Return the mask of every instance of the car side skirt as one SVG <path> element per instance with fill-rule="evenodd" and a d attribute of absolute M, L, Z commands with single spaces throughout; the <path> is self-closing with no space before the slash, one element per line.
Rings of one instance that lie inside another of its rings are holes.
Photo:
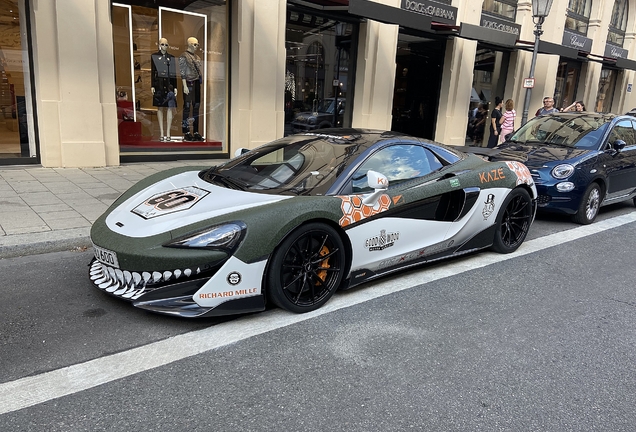
<path fill-rule="evenodd" d="M 375 279 L 400 271 L 449 258 L 456 257 L 472 253 L 490 247 L 493 243 L 496 227 L 494 225 L 478 233 L 473 237 L 469 239 L 458 247 L 418 258 L 417 255 L 420 251 L 416 251 L 399 258 L 399 262 L 379 270 L 361 269 L 351 272 L 347 281 L 341 289 L 345 290 Z M 447 248 L 447 244 L 452 243 L 452 241 L 445 241 L 439 244 L 431 246 L 431 248 Z"/>

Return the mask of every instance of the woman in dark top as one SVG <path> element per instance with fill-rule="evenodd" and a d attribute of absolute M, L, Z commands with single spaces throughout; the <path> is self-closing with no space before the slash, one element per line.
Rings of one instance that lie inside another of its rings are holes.
<path fill-rule="evenodd" d="M 489 148 L 493 148 L 498 144 L 499 136 L 501 132 L 501 125 L 503 121 L 503 116 L 501 111 L 502 105 L 502 99 L 499 97 L 495 97 L 495 107 L 491 113 L 490 134 L 487 146 Z"/>

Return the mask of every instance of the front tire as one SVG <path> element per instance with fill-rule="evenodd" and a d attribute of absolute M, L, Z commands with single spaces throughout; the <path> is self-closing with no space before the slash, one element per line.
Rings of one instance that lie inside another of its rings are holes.
<path fill-rule="evenodd" d="M 496 230 L 492 248 L 496 252 L 505 254 L 514 252 L 524 241 L 530 228 L 533 216 L 532 211 L 532 202 L 529 194 L 524 188 L 516 188 L 507 196 L 496 220 Z"/>
<path fill-rule="evenodd" d="M 345 251 L 343 242 L 336 230 L 326 224 L 318 223 L 311 223 L 299 227 L 281 243 L 274 253 L 269 268 L 267 276 L 267 286 L 269 297 L 273 303 L 280 307 L 295 313 L 303 313 L 312 311 L 317 309 L 327 302 L 341 284 L 345 267 Z"/>
<path fill-rule="evenodd" d="M 590 224 L 595 220 L 598 214 L 600 206 L 602 193 L 601 189 L 598 183 L 594 182 L 589 185 L 581 200 L 577 213 L 573 217 L 573 221 L 579 224 L 585 225 Z"/>

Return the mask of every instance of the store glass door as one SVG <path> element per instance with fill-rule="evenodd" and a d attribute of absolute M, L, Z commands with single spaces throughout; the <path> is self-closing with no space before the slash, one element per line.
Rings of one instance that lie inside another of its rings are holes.
<path fill-rule="evenodd" d="M 432 39 L 406 34 L 401 31 L 398 37 L 397 64 L 392 113 L 392 130 L 409 134 L 415 136 L 430 139 L 434 137 L 444 60 L 445 40 Z"/>
<path fill-rule="evenodd" d="M 495 106 L 494 102 L 496 97 L 500 97 L 504 101 L 510 97 L 504 94 L 510 54 L 506 51 L 500 51 L 484 44 L 478 44 L 476 52 L 468 118 L 468 124 L 466 134 L 466 145 L 485 146 L 488 140 L 491 113 Z M 519 101 L 513 101 L 516 111 L 519 111 Z"/>
<path fill-rule="evenodd" d="M 0 4 L 0 67 L 0 165 L 34 163 L 39 163 L 37 147 L 35 137 L 33 100 L 31 83 L 30 60 L 27 37 L 29 33 L 28 24 L 28 2 L 13 0 L 2 0 Z"/>

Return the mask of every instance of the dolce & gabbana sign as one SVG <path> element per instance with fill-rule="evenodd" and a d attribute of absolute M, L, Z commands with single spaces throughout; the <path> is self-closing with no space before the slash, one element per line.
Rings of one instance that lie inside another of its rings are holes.
<path fill-rule="evenodd" d="M 591 50 L 592 44 L 592 40 L 588 38 L 581 35 L 570 32 L 565 29 L 563 36 L 562 45 L 582 51 L 589 53 Z"/>
<path fill-rule="evenodd" d="M 497 31 L 514 35 L 518 37 L 520 33 L 521 26 L 513 22 L 500 19 L 487 14 L 482 13 L 480 21 L 480 27 L 491 29 Z"/>
<path fill-rule="evenodd" d="M 433 21 L 455 25 L 456 24 L 457 8 L 444 4 L 429 0 L 401 0 L 401 9 L 416 13 L 423 15 L 429 16 Z"/>

